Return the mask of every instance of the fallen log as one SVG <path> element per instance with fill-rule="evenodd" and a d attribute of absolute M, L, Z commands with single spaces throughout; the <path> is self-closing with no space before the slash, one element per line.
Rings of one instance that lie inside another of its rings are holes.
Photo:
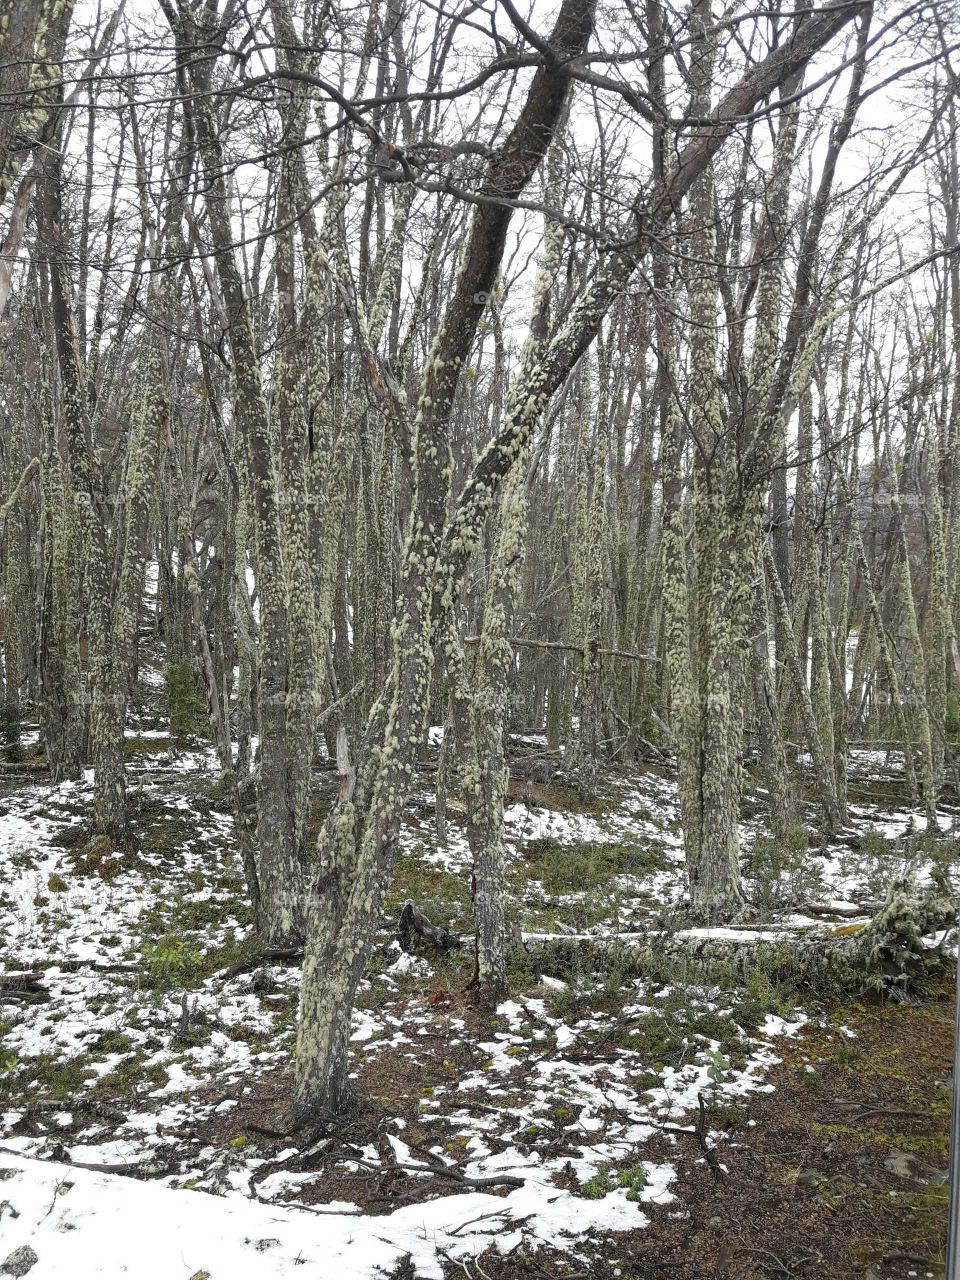
<path fill-rule="evenodd" d="M 52 1114 L 71 1114 L 76 1112 L 89 1114 L 116 1126 L 127 1123 L 128 1114 L 96 1099 L 73 1096 L 68 1102 L 58 1099 L 33 1101 L 25 1106 L 23 1120 L 30 1120 Z M 65 1124 L 57 1128 L 69 1128 L 71 1124 Z M 43 1123 L 50 1124 L 48 1119 Z"/>
<path fill-rule="evenodd" d="M 575 972 L 619 970 L 626 977 L 668 972 L 676 978 L 677 970 L 707 978 L 712 972 L 745 979 L 759 969 L 771 976 L 818 987 L 903 994 L 907 987 L 946 963 L 953 963 L 954 956 L 928 941 L 937 934 L 957 926 L 957 909 L 953 900 L 935 892 L 918 896 L 907 881 L 893 883 L 884 902 L 869 921 L 808 929 L 733 925 L 601 936 L 533 933 L 517 934 L 517 943 L 527 954 L 536 974 L 564 978 Z M 425 947 L 443 952 L 464 946 L 471 940 L 434 924 L 408 900 L 401 913 L 397 936 L 405 952 Z M 266 948 L 220 971 L 226 980 L 270 963 L 299 964 L 304 952 L 298 948 Z"/>
<path fill-rule="evenodd" d="M 507 1174 L 498 1174 L 476 1177 L 467 1177 L 459 1169 L 430 1165 L 418 1165 L 394 1161 L 390 1167 L 403 1171 L 436 1176 L 470 1188 L 483 1188 L 497 1186 L 505 1186 L 513 1188 L 523 1187 L 526 1183 L 523 1178 Z M 344 1156 L 343 1160 L 374 1171 L 379 1171 L 380 1166 L 359 1156 Z"/>
<path fill-rule="evenodd" d="M 561 978 L 575 971 L 619 969 L 626 976 L 691 970 L 707 978 L 712 971 L 743 978 L 759 969 L 773 977 L 814 986 L 902 995 L 907 987 L 955 958 L 928 939 L 957 925 L 957 904 L 936 892 L 917 897 L 907 882 L 893 883 L 880 910 L 867 923 L 798 931 L 759 929 L 753 932 L 720 928 L 690 928 L 667 933 L 623 935 L 607 939 L 590 936 L 525 935 L 523 944 L 537 973 Z"/>
<path fill-rule="evenodd" d="M 88 1163 L 71 1160 L 68 1150 L 61 1144 L 57 1144 L 49 1156 L 29 1155 L 15 1149 L 0 1145 L 0 1153 L 36 1163 L 50 1163 L 59 1164 L 69 1169 L 77 1169 L 115 1176 L 138 1178 L 143 1181 L 144 1176 L 154 1179 L 167 1175 L 171 1170 L 170 1163 L 161 1164 L 157 1162 L 147 1161 L 137 1164 L 125 1162 L 115 1163 Z"/>
<path fill-rule="evenodd" d="M 304 954 L 303 948 L 291 947 L 273 947 L 260 950 L 220 971 L 225 980 L 270 964 L 288 964 L 295 965 L 302 962 Z"/>
<path fill-rule="evenodd" d="M 140 975 L 144 972 L 142 966 L 132 964 L 101 962 L 88 959 L 51 959 L 35 961 L 45 967 L 37 976 L 42 977 L 52 972 L 53 976 L 85 972 L 106 973 L 116 973 L 132 975 Z M 0 983 L 5 978 L 11 978 L 18 975 L 8 973 L 0 976 Z M 12 963 L 17 963 L 15 958 Z"/>
<path fill-rule="evenodd" d="M 46 991 L 42 984 L 43 973 L 39 971 L 7 973 L 0 975 L 0 1000 L 30 1000 L 44 998 Z"/>
<path fill-rule="evenodd" d="M 862 919 L 866 916 L 874 915 L 881 909 L 883 904 L 879 902 L 862 903 L 858 905 L 835 905 L 828 903 L 802 902 L 796 907 L 797 913 L 836 919 Z"/>

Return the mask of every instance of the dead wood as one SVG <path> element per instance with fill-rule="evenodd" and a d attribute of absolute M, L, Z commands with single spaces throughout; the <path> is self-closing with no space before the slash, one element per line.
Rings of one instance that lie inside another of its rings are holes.
<path fill-rule="evenodd" d="M 462 944 L 460 937 L 444 927 L 436 926 L 408 900 L 401 913 L 398 928 L 397 937 L 403 950 L 409 953 L 421 948 L 444 952 L 460 948 Z"/>
<path fill-rule="evenodd" d="M 818 987 L 903 994 L 907 987 L 954 959 L 931 941 L 936 934 L 956 926 L 957 910 L 953 900 L 935 892 L 919 897 L 911 885 L 903 881 L 893 884 L 881 909 L 866 923 L 771 937 L 768 929 L 760 939 L 738 930 L 696 929 L 608 938 L 576 936 L 527 936 L 523 943 L 537 972 L 561 977 L 573 971 L 618 969 L 626 975 L 681 969 L 702 975 L 716 969 L 744 978 L 759 968 L 771 976 Z"/>
<path fill-rule="evenodd" d="M 698 1094 L 698 1102 L 699 1112 L 696 1125 L 691 1129 L 667 1125 L 663 1127 L 663 1131 L 678 1135 L 693 1136 L 697 1138 L 699 1146 L 707 1164 L 714 1178 L 718 1182 L 724 1181 L 726 1174 L 715 1152 L 710 1146 L 707 1139 L 707 1123 L 704 1098 L 702 1094 Z"/>
<path fill-rule="evenodd" d="M 31 972 L 17 972 L 0 975 L 0 999 L 7 1000 L 21 1000 L 26 1001 L 44 998 L 46 991 L 42 984 L 43 973 L 39 971 Z"/>
<path fill-rule="evenodd" d="M 280 947 L 274 948 L 265 948 L 231 965 L 220 971 L 226 980 L 268 964 L 297 964 L 303 961 L 303 948 L 293 947 L 286 948 Z"/>

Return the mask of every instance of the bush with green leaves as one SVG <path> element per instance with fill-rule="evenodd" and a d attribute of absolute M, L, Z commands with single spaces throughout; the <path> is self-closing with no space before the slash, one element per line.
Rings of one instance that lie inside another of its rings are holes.
<path fill-rule="evenodd" d="M 146 959 L 151 982 L 156 987 L 164 990 L 191 986 L 201 979 L 204 973 L 204 959 L 202 953 L 183 938 L 169 935 L 147 950 Z"/>
<path fill-rule="evenodd" d="M 647 1184 L 646 1173 L 642 1166 L 626 1167 L 613 1174 L 607 1165 L 600 1165 L 591 1177 L 580 1186 L 580 1193 L 585 1199 L 598 1200 L 619 1188 L 627 1191 L 626 1198 L 633 1202 L 638 1201 Z"/>
<path fill-rule="evenodd" d="M 580 1191 L 582 1197 L 591 1200 L 597 1200 L 602 1199 L 616 1188 L 616 1183 L 612 1178 L 608 1166 L 600 1165 L 591 1177 L 581 1184 Z"/>
<path fill-rule="evenodd" d="M 620 1170 L 617 1176 L 617 1185 L 622 1189 L 626 1189 L 627 1193 L 626 1198 L 630 1201 L 635 1202 L 639 1200 L 640 1194 L 645 1188 L 647 1184 L 646 1172 L 640 1165 Z"/>
<path fill-rule="evenodd" d="M 716 1085 L 723 1083 L 726 1078 L 726 1073 L 731 1069 L 732 1065 L 719 1048 L 707 1054 L 709 1063 L 707 1074 L 710 1080 Z"/>

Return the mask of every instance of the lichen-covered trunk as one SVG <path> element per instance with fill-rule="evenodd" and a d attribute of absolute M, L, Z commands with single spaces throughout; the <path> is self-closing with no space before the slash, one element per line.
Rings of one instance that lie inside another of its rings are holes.
<path fill-rule="evenodd" d="M 121 844 L 127 837 L 123 751 L 123 713 L 116 681 L 116 658 L 111 614 L 112 562 L 101 481 L 92 453 L 87 382 L 76 331 L 71 282 L 66 268 L 68 243 L 63 223 L 62 158 L 59 150 L 52 150 L 45 159 L 42 207 L 42 235 L 51 255 L 51 308 L 61 395 L 61 407 L 79 535 L 79 562 L 82 567 L 90 661 L 88 686 L 91 754 L 94 767 L 93 829 Z"/>
<path fill-rule="evenodd" d="M 79 776 L 86 756 L 86 716 L 80 688 L 80 576 L 77 570 L 78 549 L 75 511 L 68 477 L 64 472 L 54 440 L 50 440 L 43 466 L 43 524 L 46 559 L 40 614 L 39 660 L 41 688 L 40 723 L 49 770 L 54 783 Z"/>
<path fill-rule="evenodd" d="M 890 503 L 898 552 L 903 618 L 907 628 L 908 650 L 907 674 L 912 694 L 912 719 L 920 740 L 921 768 L 921 794 L 929 830 L 938 831 L 937 806 L 939 795 L 938 769 L 935 763 L 935 732 L 927 696 L 927 683 L 931 665 L 924 651 L 917 610 L 903 512 L 900 504 L 898 471 L 894 461 L 889 425 L 885 423 L 885 442 Z M 931 597 L 938 593 L 937 579 L 932 576 L 940 567 L 934 562 L 931 566 Z M 904 744 L 905 753 L 912 749 L 908 739 Z M 935 685 L 935 698 L 940 695 Z M 933 634 L 939 639 L 938 629 Z"/>
<path fill-rule="evenodd" d="M 341 802 L 325 826 L 320 848 L 320 878 L 311 899 L 306 954 L 312 981 L 303 983 L 297 1049 L 296 1118 L 340 1107 L 347 1094 L 345 1048 L 353 999 L 372 943 L 391 869 L 402 813 L 430 703 L 435 646 L 455 602 L 457 583 L 452 566 L 475 539 L 495 491 L 496 477 L 484 487 L 485 502 L 472 512 L 466 527 L 446 529 L 451 470 L 449 427 L 458 385 L 480 321 L 495 286 L 511 217 L 510 204 L 528 184 L 548 149 L 564 111 L 570 85 L 564 62 L 584 49 L 594 21 L 591 0 L 563 0 L 550 41 L 558 56 L 535 71 L 524 105 L 502 148 L 488 161 L 486 189 L 503 197 L 475 209 L 456 285 L 444 313 L 425 368 L 412 439 L 414 499 L 405 549 L 398 606 L 393 625 L 393 664 L 389 681 L 371 712 L 355 783 L 341 782 Z M 514 463 L 542 409 L 543 398 L 531 394 L 513 409 L 515 420 L 503 462 Z"/>
<path fill-rule="evenodd" d="M 867 604 L 867 609 L 876 641 L 881 673 L 887 684 L 897 729 L 903 746 L 905 778 L 913 804 L 919 803 L 920 797 L 913 756 L 913 748 L 901 690 L 901 683 L 893 656 L 881 605 L 875 588 L 873 575 L 858 521 L 854 518 L 851 523 L 851 532 Z M 849 485 L 843 472 L 839 472 L 839 477 L 845 500 L 853 505 Z"/>
<path fill-rule="evenodd" d="M 774 835 L 784 841 L 796 823 L 796 809 L 788 775 L 785 745 L 776 686 L 770 664 L 768 606 L 761 572 L 758 587 L 754 594 L 753 674 L 761 766 L 768 786 L 768 818 Z"/>
<path fill-rule="evenodd" d="M 568 313 L 533 372 L 507 406 L 503 427 L 480 455 L 448 519 L 449 423 L 454 394 L 502 257 L 511 206 L 540 162 L 566 97 L 568 63 L 583 51 L 592 21 L 590 6 L 580 0 L 563 0 L 552 42 L 554 55 L 539 65 L 511 136 L 490 162 L 484 190 L 498 197 L 475 207 L 456 288 L 442 319 L 427 362 L 412 439 L 414 493 L 396 618 L 392 677 L 369 718 L 358 765 L 354 800 L 355 830 L 339 843 L 336 825 L 348 810 L 345 802 L 335 809 L 322 836 L 320 876 L 310 900 L 307 959 L 297 1051 L 297 1120 L 335 1107 L 348 1096 L 345 1053 L 350 1006 L 374 937 L 392 860 L 404 798 L 408 793 L 429 700 L 434 645 L 457 598 L 467 557 L 472 553 L 500 482 L 512 465 L 547 403 L 593 340 L 605 314 L 636 268 L 639 251 L 615 252 Z M 694 179 L 729 134 L 734 116 L 750 109 L 780 83 L 792 66 L 801 65 L 854 14 L 830 10 L 802 25 L 796 40 L 757 64 L 725 98 L 714 126 L 685 149 L 669 177 L 669 193 L 656 187 L 651 230 L 658 234 Z"/>
<path fill-rule="evenodd" d="M 201 59 L 189 65 L 196 96 L 193 115 L 201 161 L 206 178 L 205 199 L 216 256 L 217 275 L 228 321 L 234 406 L 246 468 L 261 613 L 260 626 L 258 706 L 260 737 L 257 834 L 260 899 L 258 927 L 265 943 L 284 946 L 303 937 L 304 917 L 303 867 L 297 852 L 288 760 L 287 713 L 289 661 L 289 632 L 286 570 L 284 565 L 275 438 L 263 389 L 250 300 L 235 255 L 223 150 L 210 96 L 212 67 Z M 191 44 L 203 39 L 203 32 L 184 16 L 180 35 Z"/>
<path fill-rule="evenodd" d="M 693 645 L 688 668 L 682 674 L 676 661 L 678 699 L 683 703 L 683 728 L 678 739 L 682 788 L 686 792 L 684 843 L 692 908 L 699 917 L 714 919 L 733 913 L 740 905 L 739 834 L 744 677 L 743 576 L 753 568 L 744 564 L 741 544 L 743 516 L 734 504 L 733 441 L 721 394 L 716 336 L 720 269 L 715 231 L 715 201 L 713 167 L 707 164 L 691 186 L 687 210 L 694 263 L 686 283 L 693 329 L 689 341 L 689 417 L 693 454 L 693 485 L 695 594 L 680 583 L 687 573 L 685 548 L 678 541 L 677 515 L 672 515 L 669 551 L 673 620 L 670 628 L 678 640 L 683 621 L 682 596 L 693 614 L 688 645 Z M 692 9 L 691 109 L 697 116 L 709 113 L 717 40 L 711 27 L 710 4 L 697 0 Z M 680 467 L 679 444 L 670 466 Z M 677 394 L 673 377 L 668 394 Z"/>
<path fill-rule="evenodd" d="M 91 744 L 94 768 L 95 827 L 99 831 L 126 834 L 124 744 L 128 694 L 136 662 L 140 610 L 158 471 L 158 447 L 167 412 L 158 337 L 155 333 L 144 342 L 135 404 L 129 433 L 124 480 L 117 502 L 122 514 L 115 537 L 120 540 L 118 563 L 115 567 L 109 604 L 109 634 L 105 664 L 94 671 L 95 694 L 91 722 Z"/>
<path fill-rule="evenodd" d="M 927 452 L 927 466 L 929 505 L 927 528 L 930 570 L 930 612 L 926 661 L 926 692 L 931 738 L 929 795 L 934 808 L 943 786 L 945 775 L 945 726 L 947 703 L 947 667 L 950 636 L 948 561 L 942 485 L 950 466 L 941 456 L 942 445 L 939 433 L 932 427 Z"/>
<path fill-rule="evenodd" d="M 530 429 L 504 483 L 494 546 L 487 577 L 478 649 L 468 673 L 457 637 L 451 627 L 446 660 L 451 684 L 451 717 L 460 752 L 460 787 L 466 814 L 466 833 L 473 860 L 472 893 L 475 933 L 475 981 L 481 1006 L 494 1007 L 507 992 L 507 958 L 508 936 L 504 881 L 505 871 L 503 817 L 509 771 L 504 748 L 513 657 L 509 636 L 521 583 L 530 519 Z M 542 353 L 548 330 L 551 292 L 561 265 L 564 239 L 561 225 L 548 220 L 534 284 L 530 332 L 524 347 L 516 381 L 521 387 Z M 559 183 L 560 145 L 556 141 L 548 157 L 547 199 L 555 200 Z"/>
<path fill-rule="evenodd" d="M 786 664 L 791 676 L 801 715 L 827 828 L 832 831 L 840 825 L 840 814 L 836 797 L 834 771 L 824 747 L 817 715 L 806 683 L 796 644 L 792 620 L 777 573 L 772 551 L 768 544 L 764 544 L 763 554 L 768 583 Z"/>
<path fill-rule="evenodd" d="M 731 511 L 724 502 L 724 522 L 710 533 L 718 542 L 710 559 L 713 580 L 706 597 L 706 616 L 699 630 L 702 673 L 700 787 L 701 798 L 700 841 L 691 866 L 690 887 L 692 908 L 699 918 L 717 919 L 734 912 L 742 900 L 739 860 L 739 821 L 742 790 L 743 710 L 745 695 L 745 665 L 749 658 L 746 621 L 756 557 L 749 554 L 754 542 L 749 535 L 752 511 Z"/>

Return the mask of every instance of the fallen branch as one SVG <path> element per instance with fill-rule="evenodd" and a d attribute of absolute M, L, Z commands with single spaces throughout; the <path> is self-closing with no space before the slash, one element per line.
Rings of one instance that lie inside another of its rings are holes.
<path fill-rule="evenodd" d="M 40 469 L 40 457 L 33 457 L 27 464 L 19 479 L 0 508 L 0 521 L 4 521 L 15 506 L 31 479 Z"/>
<path fill-rule="evenodd" d="M 35 975 L 40 978 L 50 971 L 55 971 L 61 973 L 74 973 L 87 971 L 106 973 L 143 974 L 142 966 L 130 964 L 110 963 L 101 963 L 86 959 L 51 959 L 39 961 L 47 967 Z M 19 975 L 7 973 L 0 975 L 0 982 Z"/>
<path fill-rule="evenodd" d="M 0 1145 L 0 1153 L 36 1163 L 62 1165 L 67 1168 L 96 1172 L 121 1177 L 135 1177 L 147 1173 L 152 1178 L 163 1176 L 170 1172 L 170 1163 L 162 1164 L 146 1161 L 139 1164 L 125 1163 L 90 1163 L 74 1161 L 69 1158 L 69 1153 L 58 1146 L 57 1154 L 49 1157 L 38 1155 L 28 1155 L 21 1151 Z"/>
<path fill-rule="evenodd" d="M 861 919 L 865 916 L 872 916 L 882 909 L 883 904 L 879 902 L 874 902 L 855 905 L 833 906 L 827 903 L 804 902 L 798 905 L 797 909 L 799 913 L 829 918 Z"/>
<path fill-rule="evenodd" d="M 476 1178 L 471 1178 L 452 1168 L 426 1165 L 419 1165 L 397 1162 L 390 1167 L 409 1172 L 433 1175 L 445 1178 L 458 1184 L 475 1188 L 495 1186 L 507 1186 L 517 1188 L 525 1185 L 525 1180 L 516 1176 L 504 1174 L 492 1175 Z M 375 1171 L 379 1166 L 360 1157 L 344 1157 L 345 1160 Z"/>
<path fill-rule="evenodd" d="M 569 642 L 536 640 L 518 637 L 508 637 L 507 641 L 511 646 L 519 648 L 541 649 L 551 651 L 571 652 L 584 655 L 584 647 Z M 659 663 L 660 659 L 656 655 L 643 654 L 622 649 L 597 647 L 593 652 L 599 656 L 615 657 L 638 662 Z M 464 644 L 475 645 L 480 643 L 481 636 L 468 636 L 464 638 Z"/>
<path fill-rule="evenodd" d="M 88 972 L 135 975 L 143 975 L 143 966 L 134 964 L 108 963 L 102 963 L 86 960 L 55 961 L 50 967 L 66 973 Z"/>
<path fill-rule="evenodd" d="M 28 1120 L 48 1114 L 72 1113 L 79 1112 L 92 1115 L 116 1126 L 126 1123 L 128 1115 L 96 1099 L 77 1096 L 68 1101 L 58 1100 L 38 1100 L 25 1105 L 23 1119 Z M 58 1129 L 70 1128 L 69 1124 L 53 1126 Z"/>
<path fill-rule="evenodd" d="M 286 948 L 274 947 L 261 950 L 231 965 L 220 971 L 226 980 L 253 970 L 270 963 L 297 964 L 303 960 L 304 953 L 303 948 Z"/>

